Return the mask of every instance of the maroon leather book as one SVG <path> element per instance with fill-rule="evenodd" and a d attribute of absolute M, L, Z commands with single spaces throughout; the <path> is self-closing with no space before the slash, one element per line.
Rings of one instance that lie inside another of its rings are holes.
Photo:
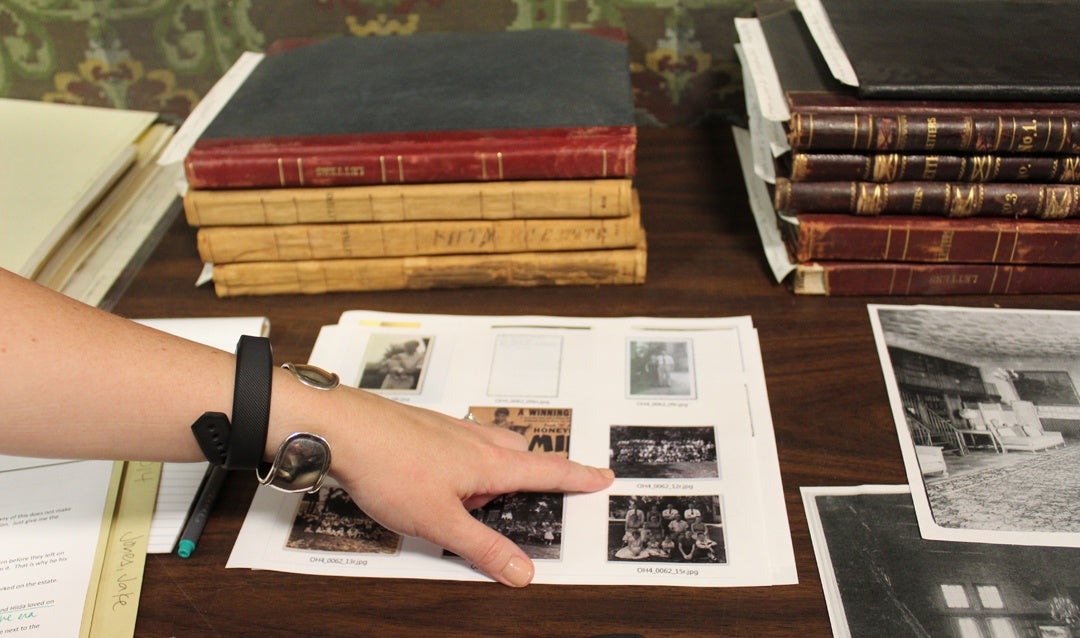
<path fill-rule="evenodd" d="M 1080 266 L 969 264 L 917 264 L 861 262 L 817 262 L 802 265 L 796 271 L 792 284 L 795 293 L 837 296 L 859 296 L 972 295 L 1061 294 L 1080 293 Z"/>
<path fill-rule="evenodd" d="M 963 218 L 980 216 L 1036 219 L 1040 220 L 1063 219 L 1080 216 L 1080 185 L 1013 182 L 968 183 L 964 182 L 905 181 L 887 183 L 867 182 L 799 182 L 777 177 L 774 192 L 774 205 L 777 211 L 805 213 L 842 213 L 867 216 L 899 214 Z"/>
<path fill-rule="evenodd" d="M 908 99 L 862 99 L 853 88 L 842 85 L 833 78 L 800 13 L 789 7 L 758 15 L 791 115 L 788 125 L 788 140 L 793 150 L 825 150 L 851 152 L 907 151 L 925 153 L 1007 153 L 1080 155 L 1080 102 L 1003 101 Z"/>
<path fill-rule="evenodd" d="M 284 49 L 263 59 L 233 95 L 192 148 L 184 164 L 190 186 L 197 189 L 352 185 L 487 180 L 624 177 L 633 176 L 636 132 L 626 43 L 594 34 L 567 30 L 419 34 L 407 37 L 342 37 Z"/>
<path fill-rule="evenodd" d="M 794 152 L 784 158 L 782 167 L 792 181 L 860 181 L 885 183 L 903 181 L 1003 182 L 1080 183 L 1080 156 L 1054 156 L 986 154 L 978 155 L 931 155 L 923 153 Z"/>
<path fill-rule="evenodd" d="M 996 218 L 951 219 L 901 216 L 883 217 L 861 217 L 827 214 L 799 214 L 797 224 L 780 221 L 781 232 L 793 261 L 804 263 L 822 260 L 841 260 L 887 262 L 976 263 L 1012 264 L 1080 264 L 1080 220 L 1016 220 Z"/>

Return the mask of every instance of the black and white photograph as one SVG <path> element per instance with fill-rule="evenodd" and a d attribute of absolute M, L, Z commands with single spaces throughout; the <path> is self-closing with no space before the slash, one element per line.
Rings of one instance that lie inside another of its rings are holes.
<path fill-rule="evenodd" d="M 361 375 L 358 388 L 389 393 L 417 393 L 421 391 L 427 359 L 433 343 L 433 338 L 429 336 L 404 336 L 400 334 L 373 334 L 369 339 L 365 350 Z"/>
<path fill-rule="evenodd" d="M 630 561 L 676 563 L 726 564 L 727 554 L 720 497 L 713 495 L 618 495 L 609 497 L 608 510 L 608 562 Z"/>
<path fill-rule="evenodd" d="M 688 339 L 665 340 L 653 339 L 648 340 L 630 339 L 628 343 L 628 393 L 632 398 L 651 397 L 694 398 L 696 394 L 692 342 Z"/>
<path fill-rule="evenodd" d="M 318 492 L 305 494 L 297 507 L 292 526 L 285 545 L 290 549 L 373 554 L 398 554 L 403 537 L 379 524 L 357 507 L 345 490 L 338 487 L 324 486 Z"/>
<path fill-rule="evenodd" d="M 614 425 L 610 428 L 610 467 L 618 478 L 719 478 L 715 428 L 711 426 L 644 426 Z"/>
<path fill-rule="evenodd" d="M 856 487 L 803 488 L 802 493 L 834 637 L 888 636 L 892 638 L 943 636 L 965 638 L 1080 637 L 1080 549 L 931 540 L 922 539 L 908 486 L 864 486 Z"/>
<path fill-rule="evenodd" d="M 512 540 L 533 560 L 559 559 L 561 554 L 563 527 L 563 505 L 564 495 L 560 493 L 526 493 L 522 492 L 499 496 L 483 507 L 469 512 L 478 520 Z"/>
<path fill-rule="evenodd" d="M 986 532 L 983 541 L 1080 546 L 1080 435 L 1080 313 L 1046 311 L 910 306 L 871 306 L 897 428 L 908 465 L 908 474 L 924 534 L 940 527 L 943 540 L 976 540 L 975 535 L 946 535 L 947 530 Z"/>

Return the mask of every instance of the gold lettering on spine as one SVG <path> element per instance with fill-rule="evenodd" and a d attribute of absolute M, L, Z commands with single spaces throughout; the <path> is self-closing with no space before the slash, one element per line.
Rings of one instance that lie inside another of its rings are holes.
<path fill-rule="evenodd" d="M 924 195 L 925 193 L 924 189 L 920 187 L 916 187 L 912 200 L 911 210 L 912 214 L 921 210 L 924 199 Z"/>
<path fill-rule="evenodd" d="M 951 247 L 953 243 L 954 235 L 954 231 L 950 230 L 946 230 L 941 236 L 939 244 L 939 261 L 948 262 L 950 259 Z"/>
<path fill-rule="evenodd" d="M 928 117 L 926 120 L 927 130 L 925 142 L 924 146 L 926 150 L 932 150 L 936 148 L 936 145 L 938 133 L 938 122 L 936 117 Z"/>
<path fill-rule="evenodd" d="M 927 180 L 933 180 L 937 173 L 939 166 L 940 158 L 935 155 L 926 156 L 924 170 L 923 169 L 922 179 Z"/>
<path fill-rule="evenodd" d="M 1024 152 L 1031 152 L 1035 151 L 1036 144 L 1038 140 L 1038 121 L 1033 119 L 1029 122 L 1022 123 L 1016 122 L 1016 126 L 1018 126 L 1020 137 L 1018 143 L 1017 150 Z"/>

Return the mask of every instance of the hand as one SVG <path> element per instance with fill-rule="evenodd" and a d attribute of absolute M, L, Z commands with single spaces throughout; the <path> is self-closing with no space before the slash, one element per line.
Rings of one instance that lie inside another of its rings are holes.
<path fill-rule="evenodd" d="M 475 519 L 467 511 L 484 505 L 498 495 L 518 491 L 555 492 L 593 492 L 611 485 L 613 472 L 572 462 L 557 454 L 529 452 L 524 437 L 509 430 L 472 423 L 343 386 L 330 393 L 345 410 L 332 420 L 325 434 L 333 449 L 332 475 L 347 490 L 357 505 L 380 524 L 398 533 L 427 539 L 471 562 L 478 570 L 508 586 L 523 587 L 531 581 L 535 570 L 528 556 L 512 541 Z"/>

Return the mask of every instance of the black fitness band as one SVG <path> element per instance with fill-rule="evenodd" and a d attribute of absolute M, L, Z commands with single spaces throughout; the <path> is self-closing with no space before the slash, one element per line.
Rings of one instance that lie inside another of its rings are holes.
<path fill-rule="evenodd" d="M 266 442 L 270 407 L 272 372 L 272 351 L 268 338 L 244 335 L 239 340 L 236 352 L 236 367 L 231 421 L 221 412 L 205 412 L 191 427 L 194 435 L 205 456 L 212 464 L 221 465 L 228 469 L 257 469 L 263 460 Z"/>

